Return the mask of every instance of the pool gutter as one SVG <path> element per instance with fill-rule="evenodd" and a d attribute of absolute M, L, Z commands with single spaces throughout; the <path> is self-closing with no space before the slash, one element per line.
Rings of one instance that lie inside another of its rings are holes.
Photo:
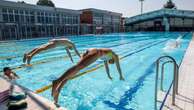
<path fill-rule="evenodd" d="M 0 92 L 2 92 L 6 90 L 10 89 L 10 88 L 12 84 L 14 88 L 13 91 L 16 92 L 23 92 L 27 93 L 27 97 L 26 101 L 27 99 L 28 106 L 27 110 L 34 110 L 32 109 L 39 110 L 68 110 L 62 107 L 58 108 L 57 108 L 55 104 L 49 100 L 41 96 L 40 96 L 32 91 L 18 84 L 11 82 L 5 78 L 1 76 L 0 77 Z M 7 104 L 6 102 L 2 104 L 0 104 L 0 110 L 7 110 L 6 104 Z"/>

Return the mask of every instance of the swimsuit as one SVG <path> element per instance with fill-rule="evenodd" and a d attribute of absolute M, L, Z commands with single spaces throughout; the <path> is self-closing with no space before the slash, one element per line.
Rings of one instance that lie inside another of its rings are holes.
<path fill-rule="evenodd" d="M 112 52 L 111 52 L 107 53 L 107 54 L 102 56 L 100 59 L 104 61 L 108 61 L 108 60 L 112 59 Z"/>

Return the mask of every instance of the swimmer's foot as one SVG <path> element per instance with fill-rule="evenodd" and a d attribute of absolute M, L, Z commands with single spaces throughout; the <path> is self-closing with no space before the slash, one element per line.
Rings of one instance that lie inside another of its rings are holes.
<path fill-rule="evenodd" d="M 123 77 L 119 77 L 121 78 L 119 79 L 124 81 L 125 79 Z"/>
<path fill-rule="evenodd" d="M 26 64 L 31 65 L 30 62 L 32 57 L 28 55 L 26 56 L 27 62 L 28 63 Z"/>
<path fill-rule="evenodd" d="M 33 65 L 31 64 L 27 64 L 24 66 L 30 67 Z"/>
<path fill-rule="evenodd" d="M 107 77 L 111 80 L 112 80 L 114 79 L 110 76 Z"/>

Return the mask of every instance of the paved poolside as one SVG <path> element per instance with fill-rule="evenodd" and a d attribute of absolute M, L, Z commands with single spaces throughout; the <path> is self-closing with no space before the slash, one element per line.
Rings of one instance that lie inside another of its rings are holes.
<path fill-rule="evenodd" d="M 27 95 L 27 98 L 28 108 L 24 110 L 67 110 L 65 109 L 61 107 L 62 108 L 58 108 L 52 103 L 54 102 L 49 101 L 49 100 L 38 95 L 33 92 L 22 87 L 18 87 L 20 86 L 14 84 L 13 89 L 13 91 L 19 92 L 24 91 L 26 91 Z M 1 77 L 0 78 L 0 92 L 4 91 L 10 88 L 13 84 L 11 83 L 7 80 Z M 6 102 L 2 104 L 0 104 L 0 110 L 7 110 L 6 103 Z"/>
<path fill-rule="evenodd" d="M 176 97 L 175 106 L 172 106 L 172 94 L 170 93 L 167 98 L 167 99 L 163 108 L 163 110 L 194 110 L 194 35 L 193 33 L 193 37 L 186 52 L 182 63 L 179 70 L 179 86 L 178 91 L 179 89 L 179 93 Z"/>

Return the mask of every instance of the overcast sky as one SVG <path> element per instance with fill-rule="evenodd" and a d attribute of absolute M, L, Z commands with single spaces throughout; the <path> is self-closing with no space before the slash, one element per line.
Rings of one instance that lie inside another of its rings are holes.
<path fill-rule="evenodd" d="M 108 10 L 121 13 L 126 17 L 130 17 L 135 15 L 140 14 L 140 4 L 139 0 L 52 0 L 55 4 L 56 7 L 58 7 L 72 9 L 77 9 L 92 8 L 96 8 L 101 9 Z M 148 12 L 154 10 L 160 9 L 162 8 L 164 3 L 166 3 L 167 0 L 145 0 L 144 3 L 144 12 Z M 176 4 L 178 8 L 179 9 L 190 10 L 194 10 L 194 0 L 173 0 Z M 31 4 L 37 4 L 35 3 L 39 0 L 23 0 L 24 1 Z M 8 0 L 11 1 L 19 1 L 17 0 Z"/>

